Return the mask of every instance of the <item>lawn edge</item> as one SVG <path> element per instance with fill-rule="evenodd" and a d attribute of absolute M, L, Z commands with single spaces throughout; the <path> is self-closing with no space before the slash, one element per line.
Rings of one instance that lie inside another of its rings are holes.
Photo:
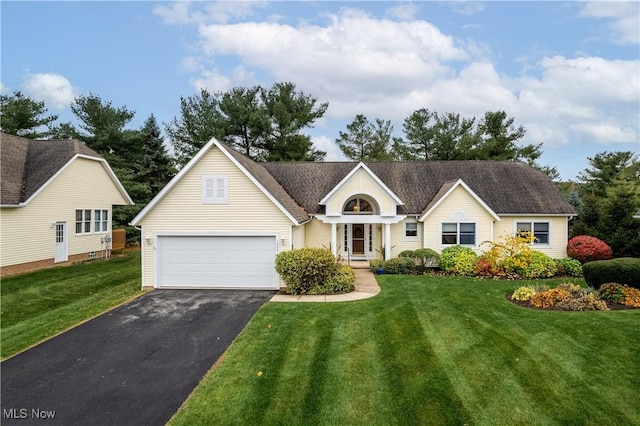
<path fill-rule="evenodd" d="M 136 294 L 129 298 L 101 312 L 72 325 L 27 347 L 26 347 L 15 353 L 9 356 L 4 358 L 0 358 L 0 364 L 24 352 L 41 344 L 73 329 L 92 320 L 128 303 L 146 294 L 150 293 L 154 289 L 146 290 L 143 289 L 139 294 Z"/>

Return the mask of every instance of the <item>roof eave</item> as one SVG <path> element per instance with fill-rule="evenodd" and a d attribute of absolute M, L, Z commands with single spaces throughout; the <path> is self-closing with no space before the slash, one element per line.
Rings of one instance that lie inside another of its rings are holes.
<path fill-rule="evenodd" d="M 455 190 L 458 186 L 462 186 L 493 218 L 498 222 L 502 220 L 498 214 L 494 211 L 461 179 L 459 179 L 445 192 L 436 203 L 417 219 L 422 222 Z"/>
<path fill-rule="evenodd" d="M 369 168 L 363 163 L 365 162 L 360 162 L 336 185 L 322 198 L 318 204 L 325 205 L 332 195 L 354 175 L 358 170 L 358 169 L 363 168 L 383 189 L 386 192 L 391 196 L 398 205 L 404 205 L 404 202 Z"/>

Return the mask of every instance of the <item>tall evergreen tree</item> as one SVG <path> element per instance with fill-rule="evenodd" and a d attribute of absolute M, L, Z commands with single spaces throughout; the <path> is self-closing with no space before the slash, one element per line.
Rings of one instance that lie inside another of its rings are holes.
<path fill-rule="evenodd" d="M 637 256 L 640 252 L 640 221 L 632 217 L 640 208 L 640 158 L 630 152 L 602 152 L 589 159 L 590 167 L 579 174 L 580 183 L 578 187 L 582 204 L 577 217 L 570 222 L 570 236 L 587 234 L 599 238 L 611 246 L 615 257 L 628 256 Z"/>
<path fill-rule="evenodd" d="M 0 95 L 0 130 L 6 133 L 31 139 L 42 139 L 51 136 L 53 124 L 59 117 L 56 115 L 47 115 L 47 110 L 44 101 L 37 101 L 29 97 L 24 95 L 19 91 L 14 91 L 12 95 Z"/>
<path fill-rule="evenodd" d="M 375 119 L 375 122 L 370 122 L 364 115 L 360 114 L 355 117 L 354 121 L 347 126 L 347 132 L 340 131 L 339 136 L 336 142 L 345 156 L 350 159 L 357 161 L 380 161 L 393 159 L 391 152 L 393 127 L 389 120 Z"/>
<path fill-rule="evenodd" d="M 312 126 L 315 121 L 323 116 L 328 107 L 328 102 L 317 105 L 317 99 L 296 90 L 295 85 L 289 81 L 284 83 L 275 83 L 270 89 L 262 91 L 262 99 L 264 110 L 270 124 L 267 137 L 265 141 L 265 161 L 321 161 L 327 153 L 314 148 L 310 137 L 301 131 L 306 128 Z"/>
<path fill-rule="evenodd" d="M 213 137 L 225 142 L 235 149 L 256 160 L 263 161 L 314 161 L 323 159 L 326 153 L 315 149 L 310 137 L 302 130 L 312 126 L 315 121 L 323 116 L 329 104 L 317 104 L 317 99 L 297 91 L 293 83 L 275 83 L 269 90 L 258 86 L 248 88 L 238 87 L 226 92 L 211 93 L 204 89 L 199 94 L 181 99 L 181 114 L 164 127 L 173 145 L 177 164 L 183 165 Z"/>
<path fill-rule="evenodd" d="M 175 118 L 169 123 L 165 125 L 165 130 L 173 146 L 176 163 L 183 166 L 213 137 L 224 140 L 225 132 L 225 125 L 220 109 L 220 103 L 219 94 L 214 94 L 205 89 L 201 89 L 199 93 L 192 96 L 180 98 L 180 116 Z"/>
<path fill-rule="evenodd" d="M 143 155 L 139 170 L 137 174 L 139 180 L 149 186 L 151 198 L 155 196 L 169 181 L 175 173 L 173 162 L 164 145 L 160 128 L 154 115 L 153 114 L 148 117 L 140 131 L 141 143 L 143 147 Z"/>

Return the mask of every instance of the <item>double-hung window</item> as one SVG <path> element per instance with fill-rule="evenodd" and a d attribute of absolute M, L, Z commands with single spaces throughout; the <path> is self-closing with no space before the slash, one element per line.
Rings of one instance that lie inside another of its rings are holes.
<path fill-rule="evenodd" d="M 441 241 L 442 245 L 463 245 L 476 246 L 476 223 L 448 222 L 450 223 L 442 223 Z"/>
<path fill-rule="evenodd" d="M 94 232 L 99 233 L 103 233 L 108 231 L 108 210 L 94 210 Z"/>
<path fill-rule="evenodd" d="M 91 209 L 80 209 L 75 211 L 76 212 L 75 233 L 80 234 L 91 233 Z"/>
<path fill-rule="evenodd" d="M 418 224 L 417 222 L 404 222 L 404 236 L 403 240 L 406 241 L 418 241 L 419 237 Z"/>
<path fill-rule="evenodd" d="M 207 176 L 203 176 L 202 181 L 202 200 L 203 204 L 228 204 L 228 176 L 219 176 L 209 175 Z"/>
<path fill-rule="evenodd" d="M 518 233 L 525 232 L 533 232 L 534 238 L 535 236 L 534 244 L 549 244 L 549 231 L 550 227 L 549 222 L 517 222 L 516 227 Z"/>

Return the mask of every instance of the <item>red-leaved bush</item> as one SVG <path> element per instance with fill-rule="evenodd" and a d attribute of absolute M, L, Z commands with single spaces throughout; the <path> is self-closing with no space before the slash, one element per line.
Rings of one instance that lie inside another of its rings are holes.
<path fill-rule="evenodd" d="M 612 258 L 612 249 L 603 241 L 594 237 L 586 235 L 580 235 L 569 240 L 567 247 L 567 255 L 572 258 L 584 263 L 597 260 L 607 260 Z"/>

